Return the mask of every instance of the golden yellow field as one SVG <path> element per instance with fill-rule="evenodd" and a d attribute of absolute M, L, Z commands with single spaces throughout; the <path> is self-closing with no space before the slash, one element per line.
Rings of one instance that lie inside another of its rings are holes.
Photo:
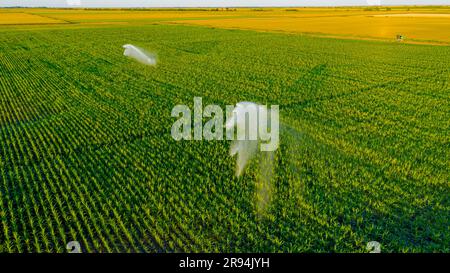
<path fill-rule="evenodd" d="M 0 25 L 4 25 L 31 24 L 56 24 L 65 23 L 65 22 L 52 18 L 26 13 L 20 12 L 14 13 L 10 12 L 6 13 L 0 13 Z"/>
<path fill-rule="evenodd" d="M 405 42 L 450 44 L 450 7 L 395 7 L 367 8 L 361 7 L 359 8 L 305 8 L 225 9 L 143 10 L 116 10 L 112 9 L 100 10 L 66 9 L 0 9 L 0 24 L 48 24 L 71 23 L 73 27 L 94 24 L 139 24 L 156 23 L 185 24 L 219 28 L 231 28 L 321 35 L 343 38 L 370 39 L 380 39 L 394 41 L 398 34 L 403 35 Z"/>
<path fill-rule="evenodd" d="M 359 38 L 378 38 L 394 40 L 397 34 L 402 34 L 408 41 L 421 41 L 450 42 L 450 17 L 422 17 L 378 16 L 357 15 L 353 16 L 306 17 L 275 17 L 227 19 L 201 20 L 191 20 L 187 22 L 174 21 L 173 23 L 180 23 L 207 26 L 221 28 L 228 28 L 249 29 L 267 31 L 278 31 L 300 33 L 336 35 Z"/>
<path fill-rule="evenodd" d="M 58 13 L 60 12 L 50 12 L 46 11 L 45 13 L 40 13 L 59 19 L 70 21 L 76 23 L 103 21 L 101 22 L 110 21 L 119 21 L 128 22 L 145 20 L 174 19 L 204 18 L 223 16 L 227 16 L 231 17 L 235 16 L 234 14 L 216 13 L 210 12 L 172 11 L 161 11 L 157 12 L 153 11 L 81 11 L 77 11 L 72 13 L 66 12 Z"/>

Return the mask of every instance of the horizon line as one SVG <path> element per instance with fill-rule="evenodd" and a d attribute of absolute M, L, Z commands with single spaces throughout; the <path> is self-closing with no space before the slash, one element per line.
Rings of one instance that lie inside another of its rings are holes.
<path fill-rule="evenodd" d="M 273 5 L 275 6 L 147 6 L 106 6 L 73 6 L 68 5 L 64 6 L 0 6 L 0 8 L 55 8 L 78 9 L 118 9 L 172 9 L 176 8 L 181 9 L 204 8 L 344 8 L 359 7 L 357 8 L 366 7 L 372 8 L 389 7 L 450 7 L 450 5 L 436 4 L 427 4 L 423 5 L 411 4 L 398 5 L 392 4 L 393 5 L 386 4 L 388 5 L 339 5 L 335 6 L 329 5 L 307 6 L 301 6 L 295 5 L 291 6 L 287 5 L 279 6 Z"/>

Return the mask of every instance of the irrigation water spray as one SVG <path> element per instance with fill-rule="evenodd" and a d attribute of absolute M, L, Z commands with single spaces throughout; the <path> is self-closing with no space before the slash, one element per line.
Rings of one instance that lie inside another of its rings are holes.
<path fill-rule="evenodd" d="M 127 45 L 123 45 L 124 51 L 124 56 L 126 56 L 134 59 L 141 63 L 146 65 L 155 66 L 157 62 L 157 59 L 155 55 L 147 52 L 144 50 L 140 48 L 130 44 L 125 44 Z"/>
<path fill-rule="evenodd" d="M 259 105 L 252 102 L 240 102 L 235 105 L 226 105 L 227 122 L 223 125 L 223 111 L 219 105 L 207 105 L 203 111 L 202 97 L 194 97 L 194 111 L 193 116 L 189 107 L 185 105 L 176 105 L 171 112 L 171 116 L 179 119 L 172 125 L 171 134 L 174 140 L 178 141 L 183 140 L 223 140 L 223 128 L 225 127 L 227 140 L 232 140 L 230 151 L 230 156 L 236 156 L 236 176 L 239 177 L 243 175 L 245 169 L 252 159 L 256 157 L 259 163 L 259 172 L 256 178 L 256 208 L 260 216 L 264 215 L 270 202 L 272 193 L 272 181 L 274 176 L 275 164 L 275 153 L 279 145 L 279 109 L 278 105 L 272 105 L 270 110 L 264 105 Z M 203 126 L 204 118 L 210 119 Z"/>
<path fill-rule="evenodd" d="M 257 215 L 264 216 L 271 201 L 272 191 L 272 182 L 275 166 L 274 167 L 275 150 L 271 149 L 266 150 L 260 149 L 261 141 L 264 137 L 261 136 L 262 132 L 259 127 L 263 124 L 266 124 L 270 130 L 279 130 L 278 117 L 278 110 L 274 118 L 266 106 L 257 104 L 252 102 L 241 102 L 236 104 L 236 106 L 233 111 L 225 126 L 227 131 L 233 130 L 235 126 L 239 128 L 246 128 L 245 138 L 240 137 L 232 142 L 230 149 L 230 156 L 237 156 L 236 163 L 236 176 L 240 177 L 251 160 L 259 155 L 259 174 L 256 183 L 256 195 L 255 193 Z M 248 118 L 246 114 L 250 108 L 256 109 L 257 119 Z M 256 130 L 258 134 L 256 139 L 250 138 L 250 134 L 249 130 Z"/>
<path fill-rule="evenodd" d="M 246 166 L 252 158 L 256 155 L 258 151 L 273 152 L 278 148 L 278 132 L 279 128 L 278 121 L 278 111 L 271 113 L 271 110 L 268 110 L 266 106 L 257 104 L 252 102 L 239 102 L 233 110 L 230 118 L 228 118 L 225 126 L 227 131 L 233 131 L 236 126 L 238 129 L 238 135 L 236 140 L 233 140 L 230 150 L 230 155 L 232 156 L 237 155 L 236 176 L 241 176 Z M 270 147 L 268 147 L 261 141 L 268 140 L 267 136 L 269 129 L 272 133 L 276 130 L 276 134 L 270 134 L 276 139 Z M 266 130 L 262 130 L 265 126 Z"/>

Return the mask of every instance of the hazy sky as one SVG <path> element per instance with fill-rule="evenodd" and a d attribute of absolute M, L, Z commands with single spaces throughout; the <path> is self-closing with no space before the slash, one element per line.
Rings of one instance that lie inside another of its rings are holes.
<path fill-rule="evenodd" d="M 0 7 L 17 6 L 27 6 L 34 7 L 38 6 L 59 7 L 65 7 L 82 2 L 80 7 L 180 7 L 233 6 L 329 6 L 352 5 L 364 5 L 381 3 L 383 5 L 450 5 L 450 0 L 0 0 Z"/>

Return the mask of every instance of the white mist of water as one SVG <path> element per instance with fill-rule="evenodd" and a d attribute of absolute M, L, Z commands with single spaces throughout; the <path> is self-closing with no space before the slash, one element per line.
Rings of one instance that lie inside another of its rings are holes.
<path fill-rule="evenodd" d="M 236 177 L 242 175 L 244 170 L 246 166 L 249 162 L 256 154 L 258 150 L 259 142 L 258 140 L 250 140 L 248 137 L 248 140 L 234 140 L 231 146 L 230 151 L 230 155 L 233 156 L 237 155 L 236 170 Z M 235 127 L 240 128 L 258 128 L 259 114 L 257 119 L 251 119 L 247 120 L 246 112 L 251 106 L 258 110 L 257 113 L 259 113 L 259 110 L 268 112 L 264 105 L 263 107 L 252 102 L 239 102 L 233 110 L 231 119 L 230 117 L 226 124 L 226 130 L 233 130 Z M 250 122 L 256 122 L 256 124 L 250 124 Z"/>
<path fill-rule="evenodd" d="M 130 44 L 127 44 L 122 47 L 125 49 L 124 54 L 124 56 L 126 56 L 134 59 L 141 63 L 146 65 L 155 66 L 157 62 L 156 56 L 153 54 L 146 52 L 142 49 Z"/>
<path fill-rule="evenodd" d="M 230 156 L 236 156 L 236 176 L 238 177 L 242 175 L 247 166 L 253 158 L 257 158 L 259 163 L 259 172 L 257 175 L 255 198 L 255 205 L 256 211 L 259 216 L 264 216 L 271 201 L 272 195 L 272 181 L 275 169 L 275 152 L 260 151 L 261 141 L 259 137 L 255 140 L 251 140 L 247 138 L 244 140 L 234 140 L 231 145 L 230 150 Z M 229 118 L 226 124 L 226 130 L 233 130 L 235 127 L 259 129 L 260 124 L 268 124 L 270 113 L 266 106 L 261 105 L 251 102 L 241 102 L 236 104 L 236 106 L 233 110 L 232 117 Z M 251 107 L 257 109 L 257 119 L 248 119 L 245 113 Z M 257 124 L 249 124 L 252 122 Z"/>
<path fill-rule="evenodd" d="M 237 155 L 236 168 L 236 176 L 241 176 L 246 166 L 253 157 L 257 154 L 258 150 L 258 141 L 256 140 L 235 140 L 232 144 L 230 150 L 230 155 L 233 156 Z"/>

